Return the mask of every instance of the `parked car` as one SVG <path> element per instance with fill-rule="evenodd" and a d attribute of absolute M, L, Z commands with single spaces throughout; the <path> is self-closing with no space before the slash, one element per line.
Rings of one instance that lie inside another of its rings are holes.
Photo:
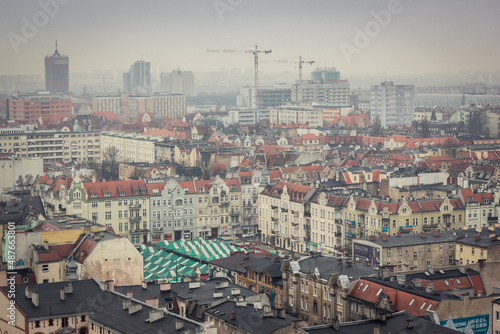
<path fill-rule="evenodd" d="M 256 235 L 252 232 L 247 233 L 242 235 L 243 238 L 248 238 L 253 237 Z"/>

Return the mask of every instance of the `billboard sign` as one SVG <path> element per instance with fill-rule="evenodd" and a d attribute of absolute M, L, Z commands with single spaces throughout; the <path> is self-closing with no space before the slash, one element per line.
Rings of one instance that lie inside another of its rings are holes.
<path fill-rule="evenodd" d="M 456 329 L 460 332 L 464 332 L 469 325 L 475 334 L 485 334 L 488 332 L 490 323 L 490 314 L 483 314 L 481 315 L 468 317 L 452 319 L 454 325 Z M 443 327 L 449 321 L 447 320 L 443 320 L 439 322 Z"/>
<path fill-rule="evenodd" d="M 353 257 L 355 261 L 360 262 L 367 263 L 372 266 L 376 266 L 380 264 L 380 248 L 354 242 L 353 249 Z"/>

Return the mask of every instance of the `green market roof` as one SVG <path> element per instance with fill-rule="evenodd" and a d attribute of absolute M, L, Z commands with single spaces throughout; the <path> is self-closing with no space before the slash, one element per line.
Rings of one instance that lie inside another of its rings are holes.
<path fill-rule="evenodd" d="M 233 252 L 246 251 L 241 248 L 221 242 L 216 242 L 209 240 L 199 238 L 191 241 L 179 240 L 175 242 L 162 241 L 153 246 L 140 245 L 139 250 L 144 259 L 144 279 L 148 281 L 155 280 L 160 280 L 170 282 L 180 282 L 185 277 L 192 277 L 197 276 L 197 271 L 201 275 L 209 273 L 208 264 L 204 263 L 212 260 L 227 257 Z"/>

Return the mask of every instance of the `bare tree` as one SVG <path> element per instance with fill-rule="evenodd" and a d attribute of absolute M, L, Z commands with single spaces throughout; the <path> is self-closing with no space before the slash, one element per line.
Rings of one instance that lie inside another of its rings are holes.
<path fill-rule="evenodd" d="M 381 136 L 383 133 L 383 129 L 381 119 L 379 114 L 375 114 L 372 121 L 371 132 L 372 135 L 377 136 Z"/>
<path fill-rule="evenodd" d="M 103 153 L 101 165 L 103 179 L 110 180 L 118 180 L 119 176 L 119 165 L 118 161 L 119 153 L 119 149 L 115 146 L 110 146 L 105 149 Z"/>
<path fill-rule="evenodd" d="M 421 128 L 421 134 L 424 138 L 428 138 L 430 135 L 430 123 L 426 116 L 421 122 L 420 124 Z"/>

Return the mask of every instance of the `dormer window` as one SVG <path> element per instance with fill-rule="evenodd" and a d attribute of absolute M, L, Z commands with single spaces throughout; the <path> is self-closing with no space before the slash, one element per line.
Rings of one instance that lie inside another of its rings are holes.
<path fill-rule="evenodd" d="M 199 192 L 204 192 L 204 188 L 203 187 L 199 187 Z"/>
<path fill-rule="evenodd" d="M 98 194 L 96 193 L 91 193 L 91 198 L 97 198 L 98 196 Z"/>
<path fill-rule="evenodd" d="M 120 191 L 119 194 L 121 196 L 125 196 L 125 192 L 124 191 Z"/>
<path fill-rule="evenodd" d="M 467 203 L 473 203 L 474 201 L 473 197 L 467 197 Z"/>
<path fill-rule="evenodd" d="M 490 199 L 488 198 L 484 198 L 484 203 L 486 204 L 490 204 Z"/>
<path fill-rule="evenodd" d="M 236 190 L 236 185 L 231 185 L 231 191 L 236 191 L 237 189 Z"/>
<path fill-rule="evenodd" d="M 104 192 L 103 196 L 104 194 L 104 197 L 110 197 L 111 195 L 111 193 L 109 192 Z"/>
<path fill-rule="evenodd" d="M 153 195 L 159 195 L 159 190 L 157 189 L 153 189 Z"/>

